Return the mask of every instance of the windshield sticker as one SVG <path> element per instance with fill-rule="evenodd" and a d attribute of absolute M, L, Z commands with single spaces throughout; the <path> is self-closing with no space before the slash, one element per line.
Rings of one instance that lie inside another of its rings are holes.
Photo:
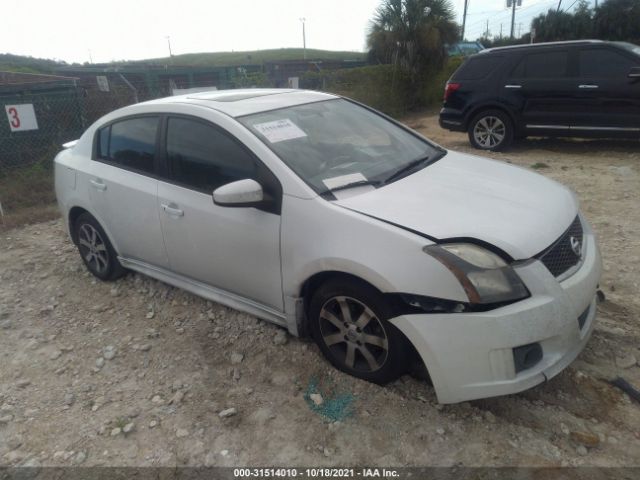
<path fill-rule="evenodd" d="M 359 172 L 357 173 L 349 174 L 336 177 L 329 178 L 323 180 L 324 185 L 330 190 L 339 187 L 353 183 L 363 181 L 367 181 L 367 178 Z"/>
<path fill-rule="evenodd" d="M 271 143 L 275 143 L 279 142 L 307 136 L 305 132 L 288 119 L 280 120 L 257 124 L 252 126 Z"/>

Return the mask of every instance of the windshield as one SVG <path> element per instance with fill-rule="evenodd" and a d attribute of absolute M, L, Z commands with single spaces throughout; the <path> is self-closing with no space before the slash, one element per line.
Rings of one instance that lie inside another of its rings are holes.
<path fill-rule="evenodd" d="M 625 42 L 616 42 L 618 45 L 640 56 L 640 46 L 631 43 Z"/>
<path fill-rule="evenodd" d="M 366 184 L 378 186 L 387 181 L 396 180 L 398 171 L 402 173 L 414 163 L 416 167 L 424 158 L 426 164 L 440 157 L 443 152 L 382 117 L 360 106 L 342 99 L 335 99 L 280 109 L 246 116 L 238 119 L 269 147 L 297 174 L 318 193 L 323 193 L 334 189 Z"/>

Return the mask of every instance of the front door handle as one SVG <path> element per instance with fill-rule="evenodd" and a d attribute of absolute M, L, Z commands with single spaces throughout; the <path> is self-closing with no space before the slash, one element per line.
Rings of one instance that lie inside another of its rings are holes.
<path fill-rule="evenodd" d="M 100 191 L 104 191 L 107 189 L 107 185 L 104 183 L 99 179 L 91 179 L 90 182 L 93 187 L 94 188 Z"/>
<path fill-rule="evenodd" d="M 588 84 L 582 84 L 578 86 L 580 87 L 578 88 L 583 89 L 596 89 L 600 87 L 598 85 Z"/>
<path fill-rule="evenodd" d="M 169 215 L 174 216 L 180 217 L 184 215 L 184 211 L 178 208 L 176 204 L 170 203 L 172 204 L 161 204 L 162 209 Z"/>

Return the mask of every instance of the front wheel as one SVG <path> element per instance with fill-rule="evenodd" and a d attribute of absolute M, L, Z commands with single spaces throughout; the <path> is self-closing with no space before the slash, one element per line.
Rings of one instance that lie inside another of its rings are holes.
<path fill-rule="evenodd" d="M 315 292 L 310 304 L 309 315 L 313 337 L 326 358 L 337 368 L 356 377 L 379 384 L 387 383 L 396 379 L 407 371 L 405 339 L 396 327 L 387 321 L 391 314 L 380 293 L 367 285 L 359 282 L 339 280 L 326 283 Z"/>
<path fill-rule="evenodd" d="M 499 110 L 486 110 L 475 116 L 469 125 L 468 132 L 469 140 L 473 147 L 483 150 L 498 151 L 505 149 L 512 143 L 514 136 L 514 130 L 512 122 L 508 115 Z"/>

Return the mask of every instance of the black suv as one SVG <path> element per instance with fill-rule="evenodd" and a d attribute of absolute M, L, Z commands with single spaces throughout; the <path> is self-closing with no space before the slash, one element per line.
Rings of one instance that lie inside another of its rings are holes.
<path fill-rule="evenodd" d="M 514 138 L 533 136 L 615 137 L 620 136 L 640 138 L 640 47 L 629 43 L 589 40 L 523 45 L 488 49 L 468 58 L 446 83 L 443 107 L 440 112 L 440 126 L 445 129 L 468 132 L 469 140 L 474 147 L 486 150 L 499 150 L 508 146 Z"/>

